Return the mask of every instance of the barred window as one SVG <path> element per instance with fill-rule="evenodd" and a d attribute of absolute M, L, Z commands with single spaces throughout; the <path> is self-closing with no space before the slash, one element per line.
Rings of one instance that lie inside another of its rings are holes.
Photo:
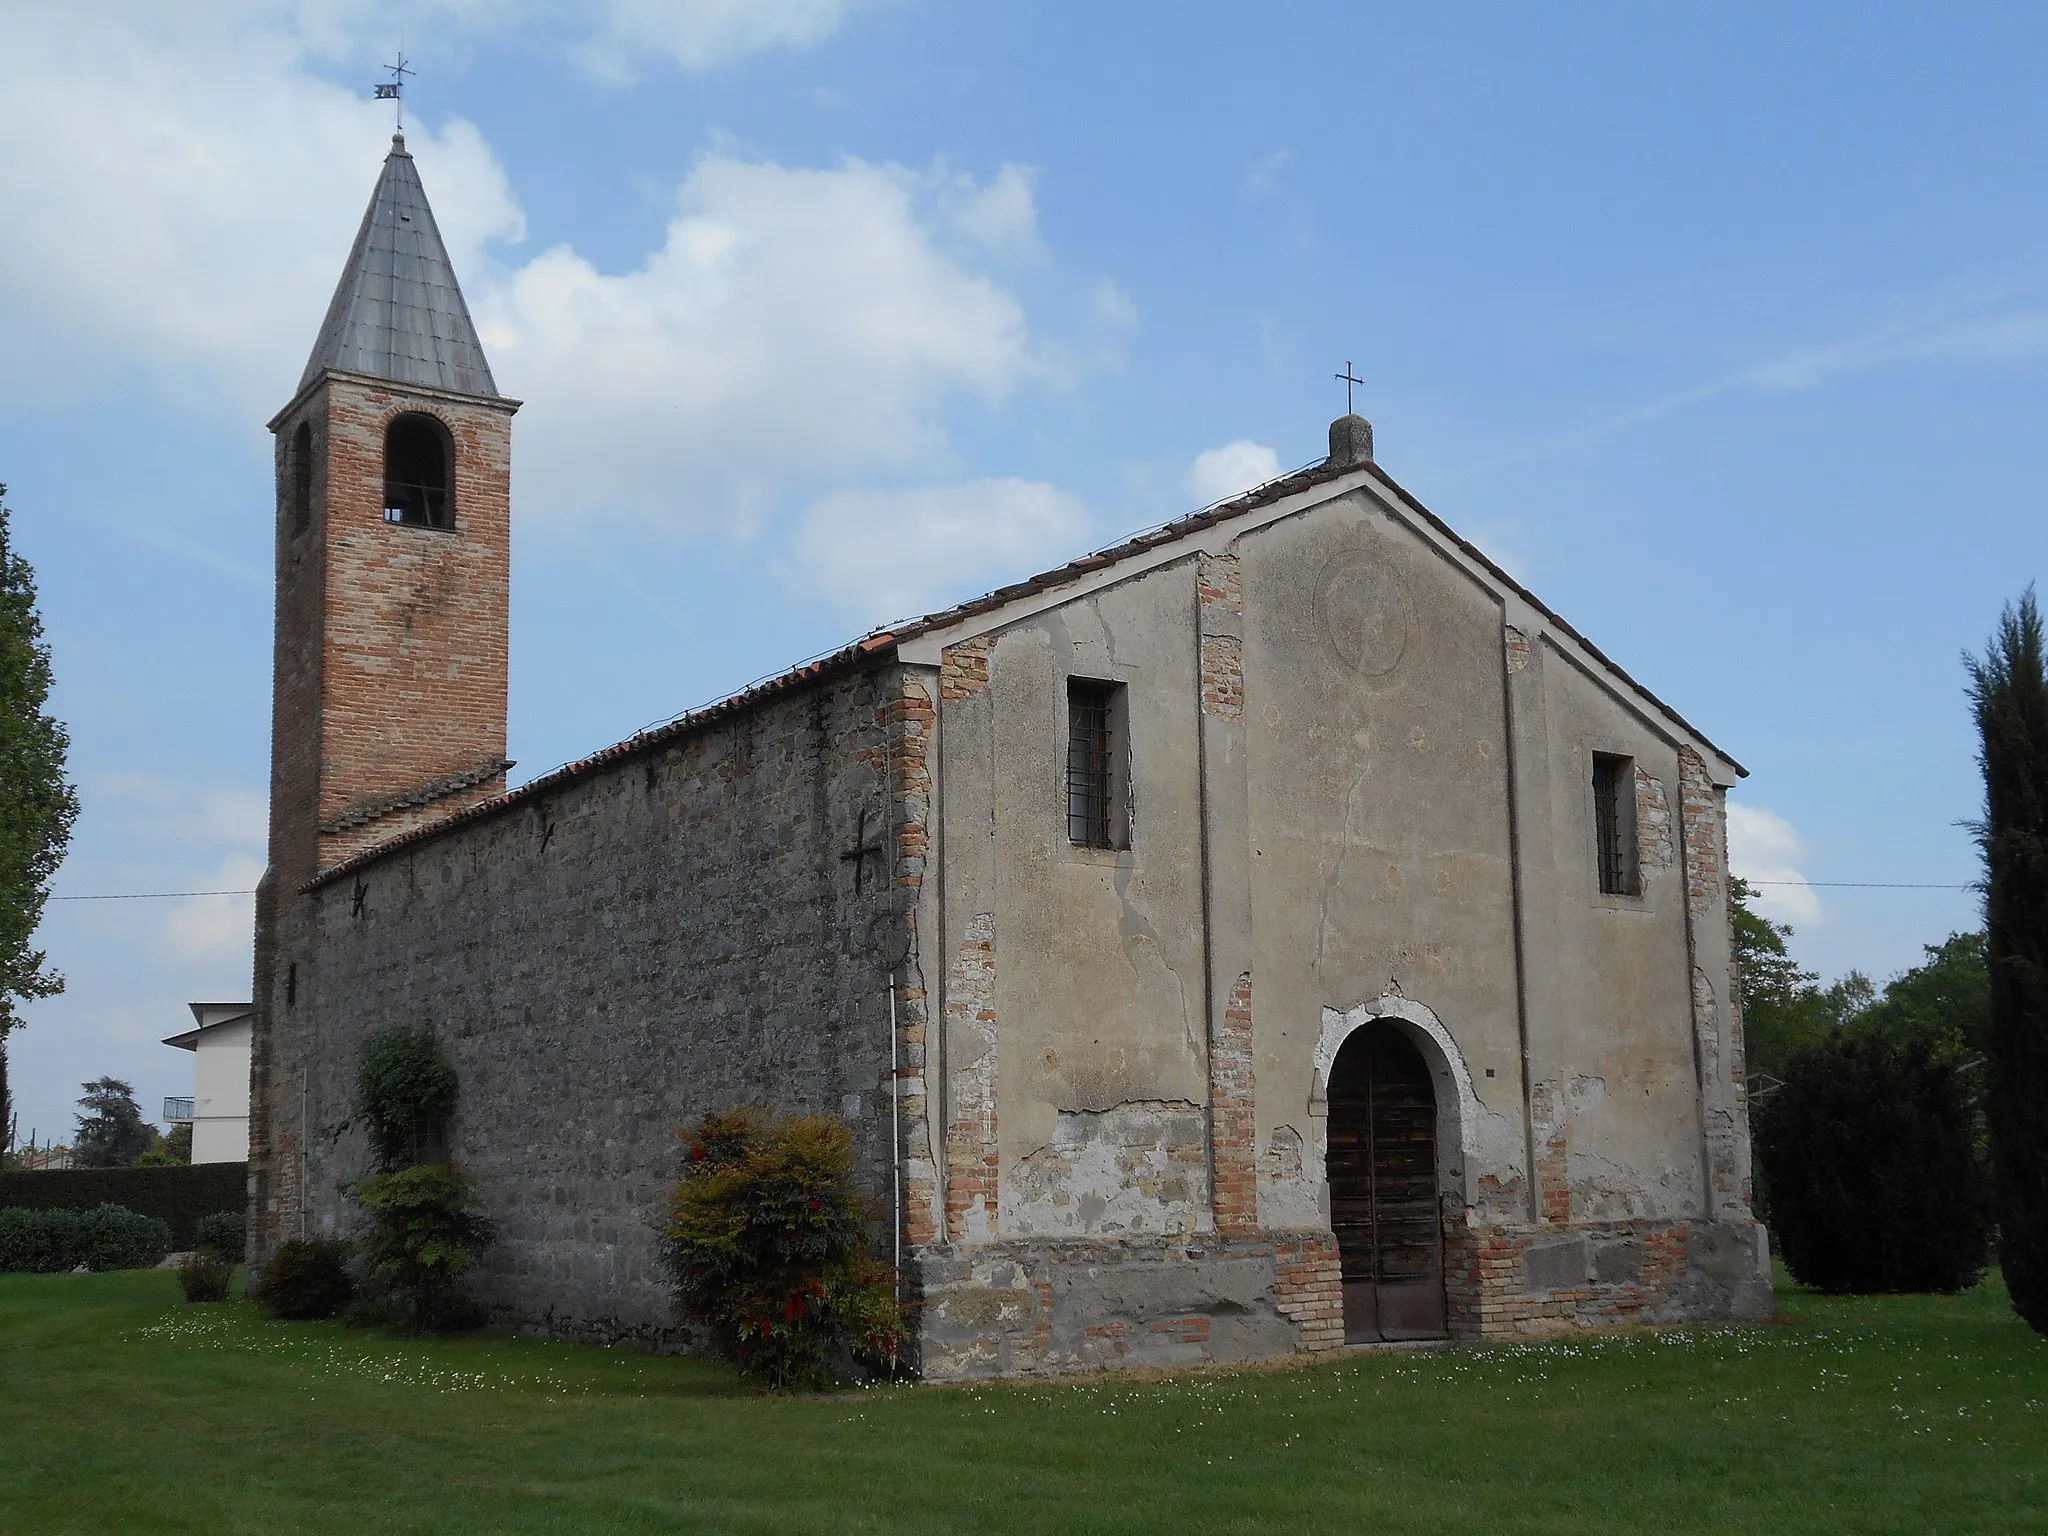
<path fill-rule="evenodd" d="M 1125 760 L 1123 691 L 1122 685 L 1076 678 L 1068 681 L 1068 731 L 1066 783 L 1070 843 L 1080 846 L 1111 848 L 1124 846 L 1127 820 L 1124 803 Z"/>
<path fill-rule="evenodd" d="M 1636 854 L 1637 837 L 1633 758 L 1596 752 L 1593 756 L 1593 791 L 1598 890 L 1607 895 L 1636 895 L 1640 892 Z"/>

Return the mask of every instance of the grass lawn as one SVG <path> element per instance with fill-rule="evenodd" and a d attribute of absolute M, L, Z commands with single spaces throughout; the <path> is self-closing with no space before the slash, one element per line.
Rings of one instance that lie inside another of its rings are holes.
<path fill-rule="evenodd" d="M 2048 1346 L 2011 1315 L 1995 1282 L 1959 1298 L 1828 1299 L 1786 1287 L 1780 1324 L 1337 1360 L 1288 1370 L 1022 1387 L 880 1389 L 841 1397 L 778 1401 L 741 1392 L 720 1369 L 698 1362 L 495 1337 L 415 1342 L 267 1320 L 246 1305 L 185 1307 L 168 1273 L 0 1277 L 0 1532 L 748 1531 L 1303 1531 L 1752 1533 L 2048 1531 Z"/>

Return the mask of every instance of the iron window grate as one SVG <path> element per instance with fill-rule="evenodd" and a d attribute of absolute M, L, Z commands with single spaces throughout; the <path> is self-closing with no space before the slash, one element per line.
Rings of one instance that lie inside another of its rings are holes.
<path fill-rule="evenodd" d="M 1112 756 L 1111 687 L 1074 680 L 1069 683 L 1069 744 L 1066 779 L 1070 842 L 1083 846 L 1112 848 Z"/>

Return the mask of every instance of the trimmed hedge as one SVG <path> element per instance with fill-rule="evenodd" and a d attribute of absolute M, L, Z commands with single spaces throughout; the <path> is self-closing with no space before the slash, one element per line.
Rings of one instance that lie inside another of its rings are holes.
<path fill-rule="evenodd" d="M 70 1271 L 80 1266 L 97 1271 L 154 1267 L 170 1249 L 170 1230 L 166 1222 L 111 1205 L 84 1212 L 56 1209 L 0 1209 L 0 1271 L 45 1273 Z"/>
<path fill-rule="evenodd" d="M 84 1169 L 0 1173 L 0 1208 L 88 1211 L 109 1203 L 166 1222 L 171 1230 L 171 1248 L 178 1252 L 195 1247 L 197 1223 L 204 1217 L 223 1210 L 241 1210 L 246 1206 L 247 1162 L 144 1168 Z"/>

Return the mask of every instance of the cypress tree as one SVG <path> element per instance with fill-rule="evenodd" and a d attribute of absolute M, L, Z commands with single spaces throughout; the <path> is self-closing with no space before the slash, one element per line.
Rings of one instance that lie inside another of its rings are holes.
<path fill-rule="evenodd" d="M 1923 1040 L 1899 1042 L 1875 1031 L 1836 1037 L 1806 1051 L 1789 1067 L 1784 1084 L 1756 1108 L 1756 1146 L 1769 1183 L 1773 1223 L 1787 1266 L 1801 1283 L 1832 1292 L 1954 1292 L 1974 1284 L 1982 1275 L 1991 1248 L 1991 1193 L 1977 1142 L 1976 1117 L 1958 1067 Z"/>
<path fill-rule="evenodd" d="M 2044 668 L 2043 628 L 2032 588 L 2006 609 L 1983 660 L 1966 656 L 1986 793 L 1984 818 L 1975 828 L 1985 861 L 1986 945 L 1990 987 L 1989 1089 L 1987 1105 L 2000 1229 L 2000 1261 L 2015 1310 L 2037 1331 L 2048 1333 L 2048 668 Z"/>
<path fill-rule="evenodd" d="M 16 1004 L 61 993 L 64 979 L 48 966 L 45 953 L 29 947 L 42 918 L 48 882 L 64 856 L 78 808 L 75 792 L 63 777 L 68 740 L 64 727 L 44 712 L 52 677 L 49 653 L 37 611 L 33 569 L 13 549 L 4 485 L 0 486 L 0 1136 L 12 1125 L 12 1107 L 6 1083 L 6 1037 L 22 1023 Z"/>

